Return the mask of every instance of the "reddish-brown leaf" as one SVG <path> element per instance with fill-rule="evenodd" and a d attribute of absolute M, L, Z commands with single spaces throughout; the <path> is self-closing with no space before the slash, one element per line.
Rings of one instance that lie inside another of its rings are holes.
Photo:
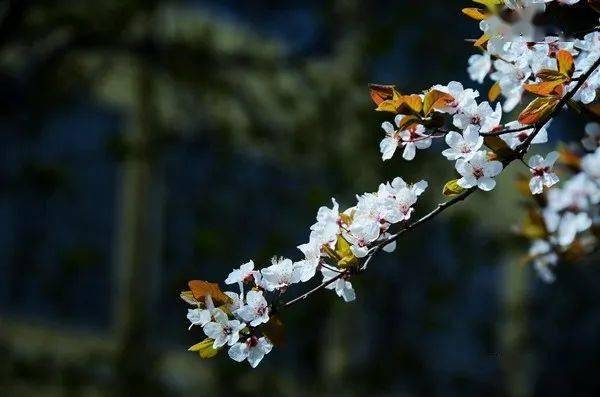
<path fill-rule="evenodd" d="M 557 63 L 558 67 L 558 71 L 566 76 L 571 76 L 574 71 L 574 61 L 573 57 L 569 51 L 563 50 L 559 50 L 556 54 Z"/>
<path fill-rule="evenodd" d="M 191 280 L 188 284 L 193 296 L 196 300 L 204 302 L 205 296 L 210 295 L 215 305 L 217 306 L 230 303 L 232 299 L 222 292 L 218 284 L 205 281 L 201 280 Z"/>
<path fill-rule="evenodd" d="M 549 97 L 539 97 L 535 99 L 523 110 L 519 116 L 518 120 L 521 124 L 528 125 L 535 124 L 542 121 L 546 121 L 546 119 L 554 110 L 559 102 L 559 98 L 551 96 Z"/>
<path fill-rule="evenodd" d="M 387 100 L 391 100 L 394 96 L 394 92 L 397 92 L 394 85 L 389 85 L 369 84 L 370 95 L 375 104 L 378 105 Z"/>

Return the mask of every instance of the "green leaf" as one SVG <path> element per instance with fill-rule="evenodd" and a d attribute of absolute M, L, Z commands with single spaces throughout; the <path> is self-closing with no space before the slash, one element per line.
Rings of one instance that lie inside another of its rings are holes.
<path fill-rule="evenodd" d="M 443 194 L 446 196 L 452 196 L 457 195 L 461 193 L 466 190 L 467 189 L 465 189 L 458 185 L 458 179 L 454 179 L 449 181 L 444 185 L 443 190 Z"/>
<path fill-rule="evenodd" d="M 208 338 L 201 342 L 194 345 L 189 348 L 188 351 L 198 352 L 200 357 L 204 359 L 212 358 L 218 354 L 219 349 L 214 349 L 213 347 L 214 339 Z"/>

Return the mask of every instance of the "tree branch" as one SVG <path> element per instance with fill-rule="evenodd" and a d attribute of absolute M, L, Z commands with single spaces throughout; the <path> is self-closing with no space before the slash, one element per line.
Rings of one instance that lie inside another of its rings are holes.
<path fill-rule="evenodd" d="M 505 130 L 492 133 L 495 135 L 499 135 L 503 133 L 516 132 L 533 128 L 535 130 L 514 150 L 514 155 L 503 160 L 504 167 L 518 159 L 522 159 L 524 154 L 529 150 L 529 145 L 550 119 L 554 118 L 571 99 L 600 65 L 600 57 L 590 68 L 587 72 L 580 76 L 578 81 L 574 88 L 567 93 L 559 102 L 554 110 L 544 119 L 534 125 L 530 125 L 513 130 Z M 406 226 L 396 233 L 383 240 L 376 242 L 369 251 L 359 271 L 363 271 L 379 251 L 385 246 L 399 239 L 403 234 L 432 219 L 448 208 L 466 199 L 477 190 L 477 187 L 473 187 L 464 191 L 448 201 L 441 203 L 433 210 L 422 217 Z M 280 305 L 279 307 L 287 307 L 307 298 L 314 293 L 326 287 L 332 283 L 345 276 L 350 277 L 351 271 L 347 269 L 331 279 L 320 284 L 303 294 L 287 302 Z"/>

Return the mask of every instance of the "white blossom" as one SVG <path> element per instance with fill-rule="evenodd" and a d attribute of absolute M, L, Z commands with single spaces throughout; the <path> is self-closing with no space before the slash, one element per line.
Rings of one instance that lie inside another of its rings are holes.
<path fill-rule="evenodd" d="M 449 160 L 457 160 L 458 158 L 462 158 L 469 160 L 481 147 L 483 145 L 484 139 L 479 133 L 478 128 L 470 124 L 465 130 L 462 135 L 456 131 L 451 131 L 446 135 L 445 140 L 450 148 L 442 151 L 442 154 Z"/>
<path fill-rule="evenodd" d="M 470 125 L 479 127 L 479 132 L 490 132 L 498 127 L 502 116 L 502 109 L 500 104 L 497 104 L 495 111 L 486 100 L 478 105 L 474 104 L 464 109 L 462 113 L 456 114 L 453 119 L 453 124 L 462 130 L 465 130 Z"/>
<path fill-rule="evenodd" d="M 232 345 L 238 341 L 239 337 L 239 333 L 246 325 L 237 320 L 229 320 L 227 315 L 221 309 L 216 309 L 212 314 L 213 321 L 208 322 L 203 326 L 203 330 L 207 337 L 214 339 L 213 348 L 217 349 L 226 344 Z"/>
<path fill-rule="evenodd" d="M 271 261 L 272 265 L 261 270 L 262 278 L 262 285 L 269 291 L 273 291 L 279 289 L 286 288 L 291 285 L 300 281 L 302 272 L 300 268 L 293 263 L 290 259 L 273 257 Z"/>
<path fill-rule="evenodd" d="M 585 136 L 582 140 L 582 144 L 586 150 L 595 151 L 600 145 L 600 123 L 592 122 L 585 125 Z"/>
<path fill-rule="evenodd" d="M 251 336 L 244 341 L 239 342 L 230 347 L 229 352 L 228 350 L 229 357 L 238 362 L 241 362 L 247 359 L 252 368 L 255 368 L 260 363 L 264 356 L 272 350 L 273 345 L 264 337 Z"/>
<path fill-rule="evenodd" d="M 269 311 L 268 304 L 261 291 L 250 290 L 246 296 L 246 304 L 234 312 L 237 315 L 245 321 L 250 323 L 251 326 L 255 327 L 263 323 L 267 323 L 269 320 Z"/>
<path fill-rule="evenodd" d="M 481 55 L 477 54 L 471 55 L 468 61 L 469 66 L 467 70 L 471 79 L 481 84 L 484 80 L 490 70 L 492 65 L 491 58 L 489 53 L 485 53 Z"/>
<path fill-rule="evenodd" d="M 340 229 L 339 224 L 340 217 L 339 214 L 339 205 L 333 197 L 332 200 L 333 205 L 331 209 L 324 206 L 320 207 L 317 214 L 317 223 L 313 224 L 310 228 L 312 230 L 310 238 L 318 241 L 323 244 L 329 243 L 336 240 Z"/>
<path fill-rule="evenodd" d="M 535 240 L 530 247 L 529 254 L 532 258 L 534 267 L 541 279 L 547 283 L 551 283 L 555 281 L 555 276 L 550 267 L 556 265 L 558 261 L 558 256 L 552 249 L 551 245 L 546 240 Z"/>
<path fill-rule="evenodd" d="M 558 152 L 552 152 L 547 155 L 545 159 L 539 155 L 535 155 L 530 158 L 528 164 L 531 170 L 532 176 L 529 184 L 532 194 L 542 194 L 544 186 L 549 188 L 559 182 L 559 178 L 555 173 L 551 171 L 552 168 L 559 156 Z"/>
<path fill-rule="evenodd" d="M 507 129 L 512 130 L 521 130 L 515 132 L 507 133 L 500 135 L 500 138 L 506 142 L 508 146 L 512 149 L 516 148 L 522 143 L 534 132 L 535 128 L 533 127 L 522 130 L 521 129 L 527 127 L 517 121 L 507 123 L 504 127 Z M 548 139 L 547 130 L 549 123 L 543 126 L 532 140 L 531 144 L 537 144 L 546 143 Z"/>
<path fill-rule="evenodd" d="M 462 177 L 457 182 L 460 187 L 467 189 L 477 186 L 480 190 L 489 191 L 495 187 L 496 183 L 493 178 L 502 171 L 502 163 L 495 160 L 491 161 L 487 159 L 487 154 L 483 151 L 479 151 L 469 160 L 461 159 L 457 160 L 456 169 Z"/>
<path fill-rule="evenodd" d="M 240 268 L 233 270 L 228 276 L 225 281 L 225 284 L 231 285 L 229 284 L 244 283 L 249 279 L 253 277 L 254 271 L 254 263 L 251 259 L 250 261 L 241 265 Z"/>
<path fill-rule="evenodd" d="M 325 287 L 328 289 L 335 290 L 336 294 L 340 297 L 344 299 L 345 302 L 349 302 L 355 300 L 356 296 L 351 283 L 343 278 L 345 277 L 339 277 L 339 273 L 336 272 L 327 268 L 322 268 L 321 271 L 323 275 L 323 282 L 326 282 L 334 278 L 338 277 L 337 279 Z"/>

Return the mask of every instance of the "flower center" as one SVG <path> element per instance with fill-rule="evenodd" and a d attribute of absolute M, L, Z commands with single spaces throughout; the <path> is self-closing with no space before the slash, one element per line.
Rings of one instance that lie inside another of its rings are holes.
<path fill-rule="evenodd" d="M 484 174 L 483 169 L 478 167 L 476 169 L 475 166 L 473 170 L 473 174 L 477 180 L 484 176 Z"/>
<path fill-rule="evenodd" d="M 476 125 L 480 124 L 480 120 L 481 122 L 479 115 L 476 115 L 471 117 L 471 124 L 475 124 Z"/>
<path fill-rule="evenodd" d="M 258 338 L 254 335 L 247 339 L 246 343 L 248 347 L 253 347 L 257 345 L 258 343 Z"/>

